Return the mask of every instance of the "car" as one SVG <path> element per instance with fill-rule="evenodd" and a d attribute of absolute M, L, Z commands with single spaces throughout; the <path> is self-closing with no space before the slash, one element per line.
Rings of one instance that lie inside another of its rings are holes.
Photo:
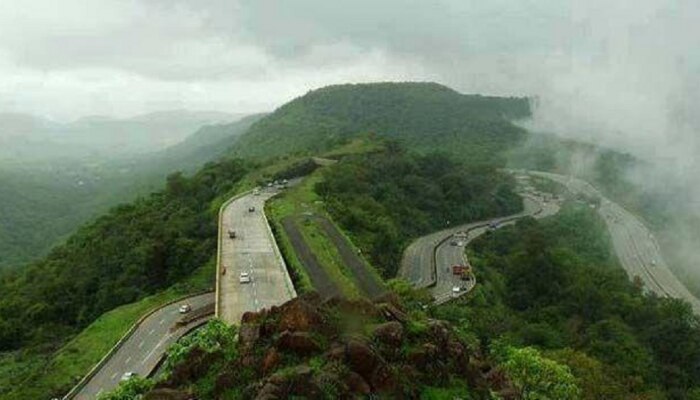
<path fill-rule="evenodd" d="M 191 306 L 188 304 L 184 304 L 179 307 L 179 313 L 181 314 L 185 314 L 191 311 Z"/>
<path fill-rule="evenodd" d="M 656 266 L 657 264 L 657 262 L 654 258 L 652 261 L 651 259 L 651 264 L 652 266 Z"/>
<path fill-rule="evenodd" d="M 458 246 L 458 242 L 456 241 L 452 241 L 451 240 L 450 245 L 454 246 Z"/>
<path fill-rule="evenodd" d="M 255 212 L 255 208 L 256 207 L 252 206 L 248 208 L 248 211 L 251 212 Z"/>
<path fill-rule="evenodd" d="M 236 232 L 233 230 L 229 230 L 228 233 L 229 238 L 233 239 L 236 238 Z"/>
<path fill-rule="evenodd" d="M 247 272 L 241 272 L 239 276 L 239 283 L 244 284 L 250 283 L 252 280 L 250 274 Z"/>
<path fill-rule="evenodd" d="M 461 287 L 457 286 L 454 286 L 452 289 L 452 295 L 454 296 L 458 296 L 461 291 Z"/>
<path fill-rule="evenodd" d="M 127 381 L 138 375 L 136 373 L 132 371 L 128 371 L 123 374 L 121 378 L 121 381 Z"/>
<path fill-rule="evenodd" d="M 259 189 L 255 189 L 253 192 L 253 193 L 255 196 L 259 196 L 260 195 L 260 191 Z"/>

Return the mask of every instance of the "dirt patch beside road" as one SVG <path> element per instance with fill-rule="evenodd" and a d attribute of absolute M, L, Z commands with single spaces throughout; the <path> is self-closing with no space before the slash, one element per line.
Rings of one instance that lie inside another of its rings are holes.
<path fill-rule="evenodd" d="M 330 278 L 304 239 L 295 219 L 292 216 L 282 219 L 282 225 L 300 261 L 304 266 L 314 288 L 323 298 L 342 296 L 342 292 Z"/>
<path fill-rule="evenodd" d="M 320 225 L 337 249 L 341 257 L 344 264 L 349 267 L 355 278 L 355 280 L 361 291 L 371 299 L 378 297 L 386 292 L 386 289 L 377 275 L 372 273 L 370 266 L 366 264 L 362 258 L 357 254 L 348 241 L 338 230 L 336 226 L 325 217 L 318 216 L 316 218 Z"/>

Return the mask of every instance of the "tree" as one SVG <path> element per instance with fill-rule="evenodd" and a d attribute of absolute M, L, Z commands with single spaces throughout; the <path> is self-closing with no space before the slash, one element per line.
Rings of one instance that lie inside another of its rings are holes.
<path fill-rule="evenodd" d="M 520 398 L 526 400 L 567 400 L 580 399 L 581 392 L 569 368 L 541 355 L 539 351 L 532 347 L 518 348 L 506 345 L 495 344 L 496 356 L 499 361 L 499 367 L 507 374 L 518 393 Z"/>

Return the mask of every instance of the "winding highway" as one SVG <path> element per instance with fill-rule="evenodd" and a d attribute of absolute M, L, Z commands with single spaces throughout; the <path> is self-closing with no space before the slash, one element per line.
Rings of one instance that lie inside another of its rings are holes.
<path fill-rule="evenodd" d="M 63 399 L 93 400 L 115 388 L 127 372 L 142 376 L 149 376 L 157 367 L 168 347 L 206 319 L 210 318 L 213 308 L 218 316 L 228 323 L 239 323 L 243 313 L 281 304 L 296 296 L 292 283 L 271 232 L 264 211 L 265 202 L 278 193 L 278 188 L 258 190 L 230 200 L 221 210 L 219 235 L 217 292 L 194 296 L 162 307 L 145 317 L 130 334 Z M 182 324 L 184 315 L 179 312 L 180 305 L 189 304 L 192 309 L 187 315 L 204 312 L 204 317 Z M 240 283 L 240 272 L 247 272 L 252 279 L 247 283 Z M 228 231 L 236 231 L 236 239 L 229 238 Z"/>
<path fill-rule="evenodd" d="M 604 197 L 596 188 L 581 179 L 550 173 L 534 171 L 513 171 L 521 183 L 527 181 L 527 175 L 542 177 L 562 184 L 571 193 L 601 200 L 597 210 L 610 232 L 613 247 L 622 266 L 631 278 L 641 279 L 645 289 L 664 297 L 672 297 L 682 299 L 689 303 L 696 314 L 700 314 L 700 301 L 676 278 L 662 258 L 659 246 L 653 235 L 639 219 L 617 204 Z M 522 213 L 503 218 L 463 225 L 433 233 L 417 239 L 408 246 L 404 253 L 398 275 L 419 288 L 428 288 L 438 304 L 456 297 L 451 288 L 457 286 L 464 287 L 458 295 L 469 292 L 476 282 L 474 277 L 466 283 L 451 273 L 449 266 L 468 263 L 463 249 L 469 242 L 487 231 L 489 222 L 496 222 L 501 226 L 528 215 L 541 218 L 558 213 L 559 207 L 558 201 L 545 201 L 546 195 L 535 192 L 531 187 L 525 188 L 525 209 Z M 463 240 L 457 239 L 458 246 L 452 245 L 454 235 L 460 232 L 467 237 Z"/>
<path fill-rule="evenodd" d="M 168 347 L 189 331 L 194 326 L 201 323 L 201 319 L 180 327 L 178 323 L 183 316 L 179 311 L 179 307 L 184 304 L 190 304 L 193 313 L 214 303 L 214 293 L 207 293 L 176 302 L 161 308 L 146 317 L 123 343 L 89 379 L 76 392 L 72 392 L 66 397 L 78 400 L 94 400 L 102 393 L 114 389 L 119 383 L 126 372 L 133 372 L 141 376 L 147 376 L 153 371 L 160 361 Z"/>
<path fill-rule="evenodd" d="M 606 224 L 611 236 L 613 246 L 623 267 L 631 278 L 638 277 L 643 283 L 645 289 L 663 297 L 670 297 L 682 299 L 691 304 L 695 313 L 700 315 L 700 301 L 677 279 L 663 259 L 659 246 L 651 231 L 636 217 L 619 205 L 606 198 L 594 187 L 586 181 L 576 178 L 552 173 L 529 171 L 531 175 L 546 178 L 562 184 L 573 194 L 580 194 L 601 200 L 597 211 Z"/>
<path fill-rule="evenodd" d="M 508 216 L 456 226 L 426 235 L 417 239 L 408 246 L 404 252 L 399 270 L 397 275 L 408 281 L 415 287 L 428 289 L 437 303 L 443 303 L 457 296 L 468 293 L 473 287 L 476 282 L 474 276 L 467 282 L 452 274 L 452 265 L 463 265 L 467 263 L 464 247 L 473 240 L 488 231 L 490 223 L 495 223 L 499 226 L 511 224 L 521 218 L 528 216 L 540 218 L 554 214 L 560 209 L 556 201 L 544 201 L 544 195 L 533 193 L 524 196 L 524 211 Z M 463 288 L 459 293 L 453 293 L 454 286 Z"/>
<path fill-rule="evenodd" d="M 218 275 L 217 282 L 217 300 L 216 315 L 229 324 L 237 324 L 245 312 L 258 310 L 281 304 L 295 297 L 296 293 L 264 213 L 264 205 L 267 200 L 279 193 L 278 188 L 270 187 L 262 190 L 256 190 L 232 201 L 224 206 L 220 222 Z M 241 284 L 241 273 L 247 273 L 251 282 Z M 235 238 L 229 238 L 229 232 L 235 232 Z"/>

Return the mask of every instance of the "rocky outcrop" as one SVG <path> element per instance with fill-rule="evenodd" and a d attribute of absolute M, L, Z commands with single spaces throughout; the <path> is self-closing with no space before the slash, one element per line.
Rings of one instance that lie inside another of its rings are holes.
<path fill-rule="evenodd" d="M 219 398 L 232 391 L 247 399 L 284 399 L 292 397 L 319 398 L 359 398 L 375 395 L 388 398 L 419 398 L 422 387 L 439 385 L 458 379 L 467 382 L 475 388 L 474 393 L 489 393 L 491 384 L 498 383 L 496 390 L 504 388 L 501 381 L 486 376 L 481 364 L 475 362 L 474 353 L 453 331 L 447 322 L 432 320 L 412 321 L 394 296 L 386 296 L 381 303 L 332 299 L 323 303 L 318 295 L 305 295 L 273 308 L 256 313 L 245 313 L 239 330 L 235 362 L 222 366 L 214 382 L 214 397 Z M 182 394 L 178 389 L 208 373 L 204 365 L 216 365 L 214 356 L 193 352 L 185 364 L 176 368 L 172 377 L 148 395 L 153 396 L 174 396 Z"/>

